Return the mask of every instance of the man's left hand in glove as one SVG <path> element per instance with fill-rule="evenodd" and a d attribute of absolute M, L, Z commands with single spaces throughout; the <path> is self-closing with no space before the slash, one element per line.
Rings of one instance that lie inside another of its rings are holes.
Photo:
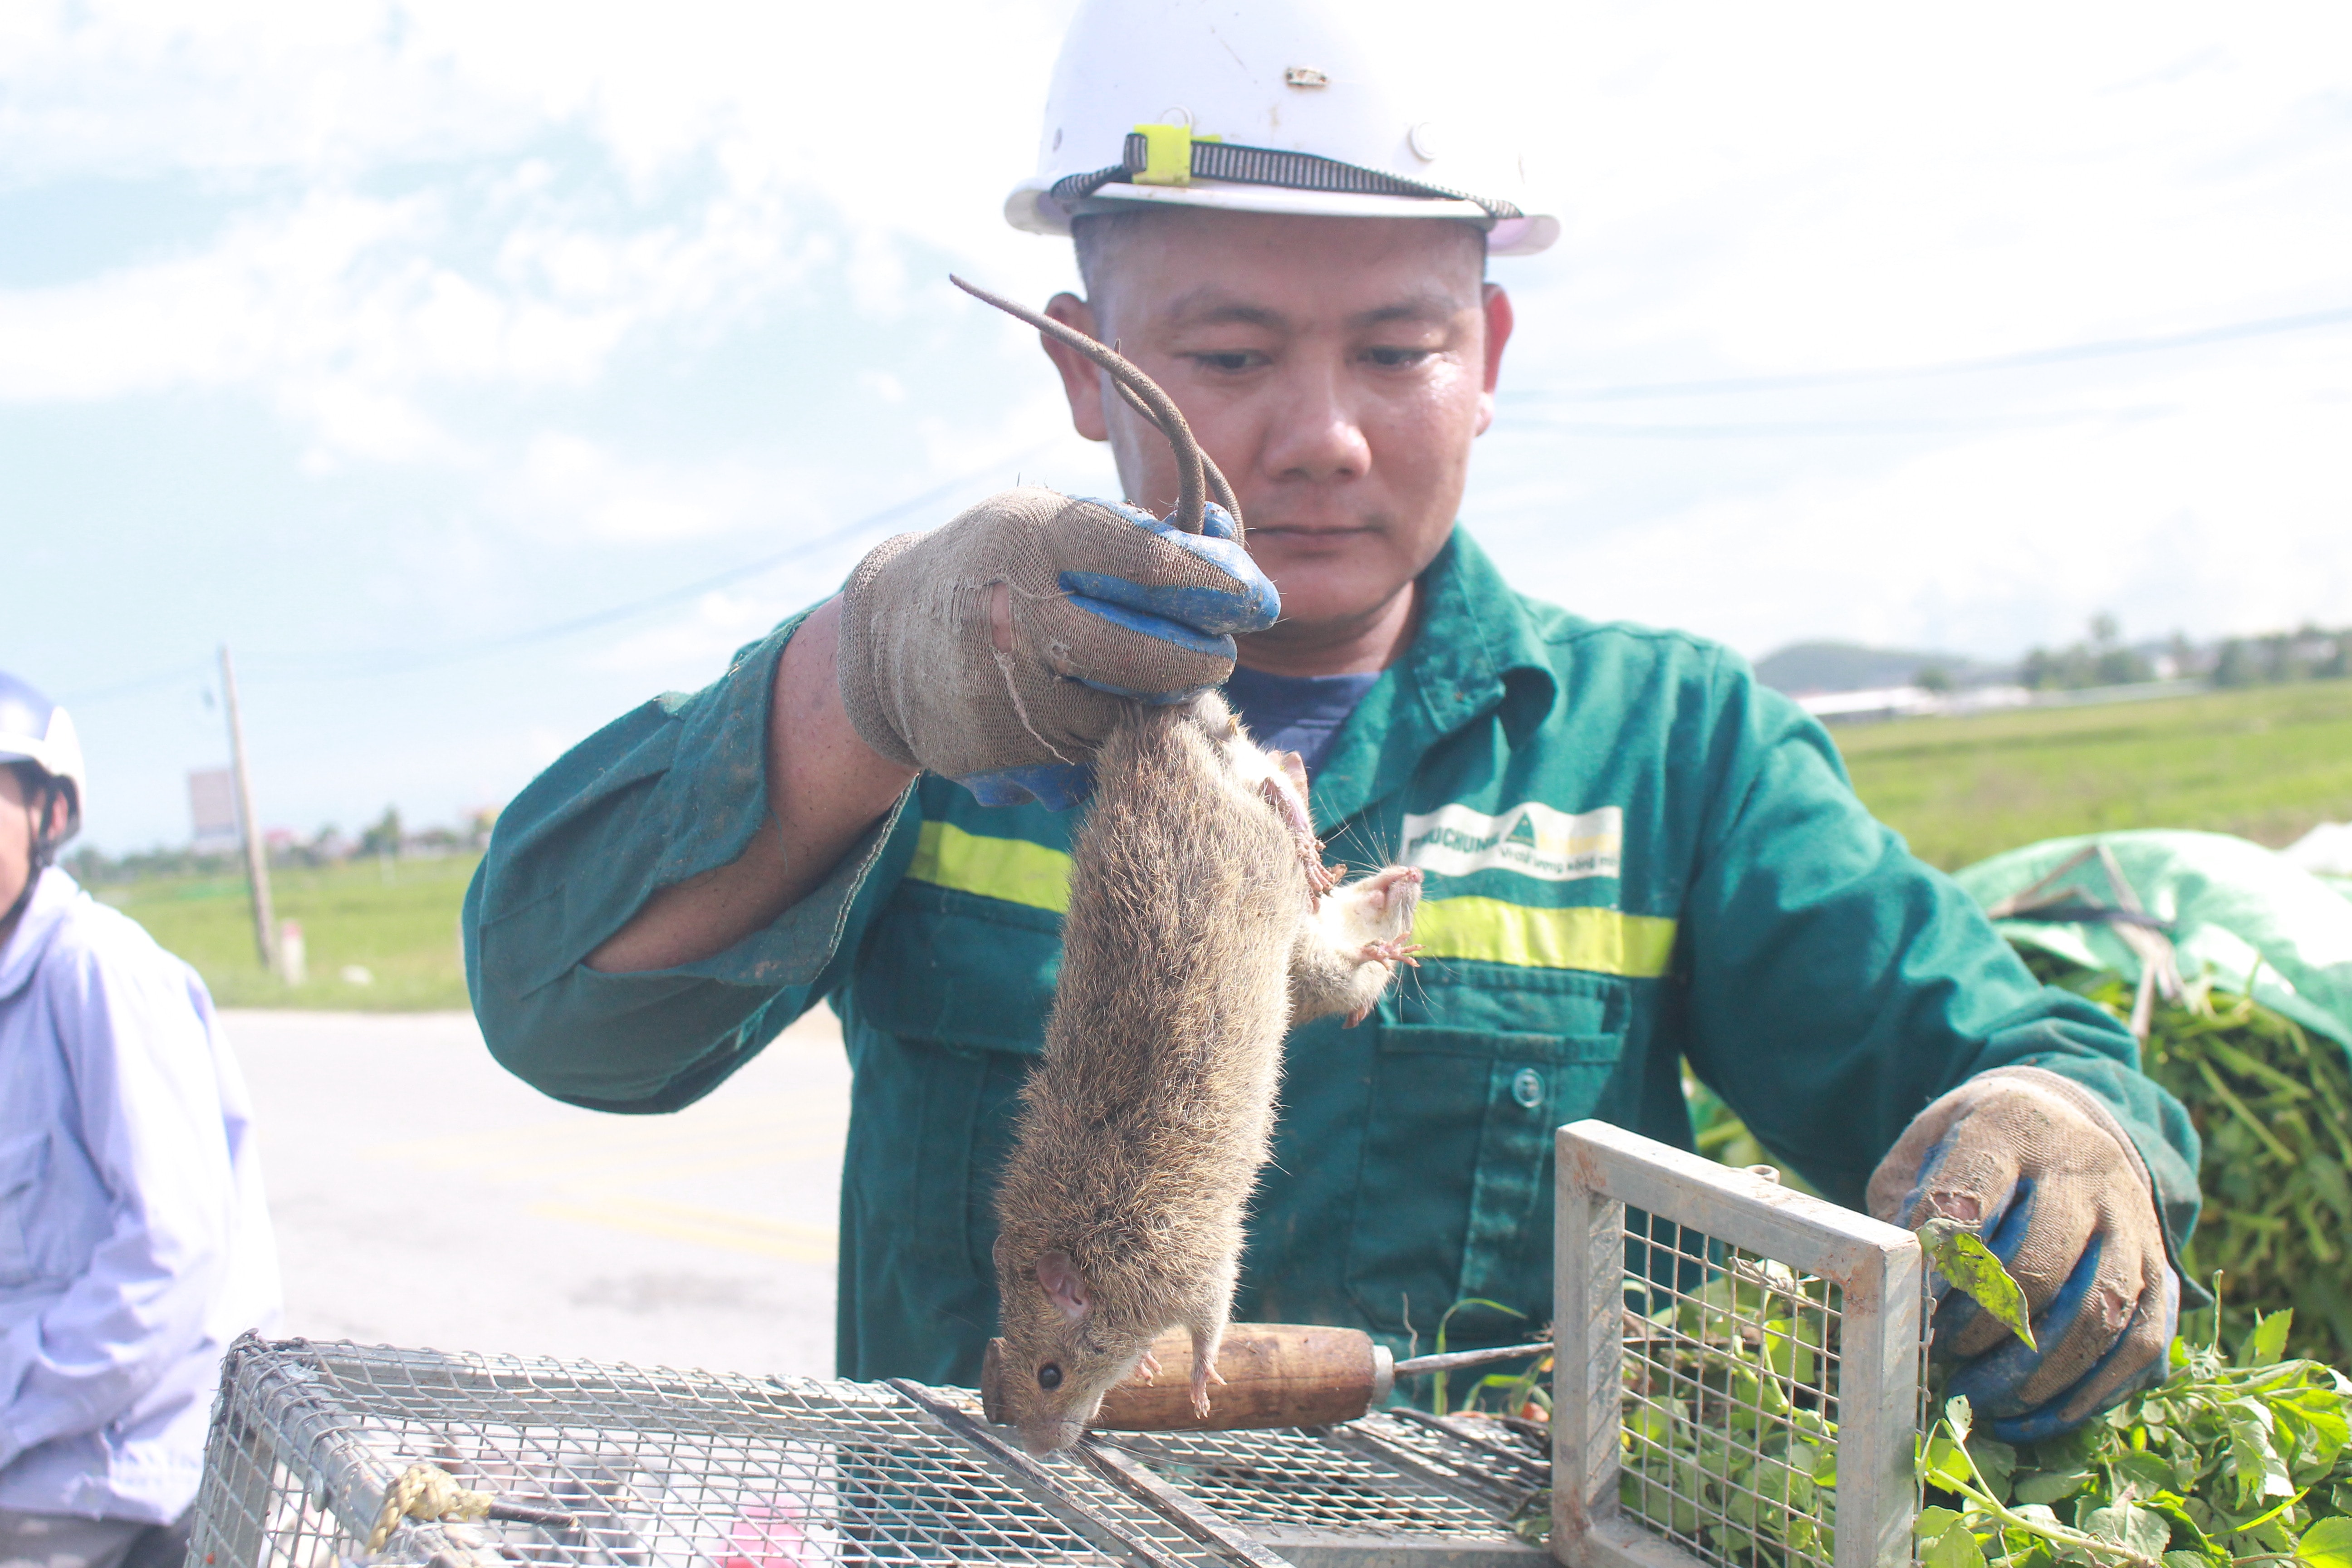
<path fill-rule="evenodd" d="M 1933 1102 L 1913 1121 L 1872 1176 L 1867 1196 L 1871 1213 L 1911 1229 L 1939 1215 L 1978 1232 L 2021 1286 L 2040 1349 L 2032 1350 L 1957 1290 L 1945 1295 L 1933 1324 L 1937 1351 L 1963 1361 L 1948 1391 L 1965 1395 L 2001 1441 L 2031 1441 L 2071 1428 L 2128 1394 L 2162 1379 L 2177 1322 L 2179 1297 L 2146 1164 L 2120 1126 L 2095 1097 L 2070 1079 L 2042 1068 L 2018 1066 L 1982 1074 Z"/>

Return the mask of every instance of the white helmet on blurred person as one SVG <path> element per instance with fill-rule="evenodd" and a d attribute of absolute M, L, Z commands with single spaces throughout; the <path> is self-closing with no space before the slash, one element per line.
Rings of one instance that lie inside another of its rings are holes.
<path fill-rule="evenodd" d="M 1478 85 L 1428 68 L 1379 70 L 1361 42 L 1322 0 L 1083 0 L 1055 66 L 1035 174 L 1009 195 L 1004 214 L 1016 229 L 1067 236 L 1073 216 L 1165 205 L 1318 216 L 1436 217 L 1469 221 L 1487 230 L 1490 253 L 1528 256 L 1549 247 L 1560 232 L 1558 215 L 1532 201 L 1518 150 L 1493 143 L 1488 110 L 1441 100 L 1447 89 L 1465 95 Z"/>
<path fill-rule="evenodd" d="M 63 789 L 67 804 L 67 823 L 58 835 L 37 847 L 37 855 L 45 864 L 46 854 L 74 836 L 81 827 L 87 792 L 86 769 L 76 732 L 68 713 L 26 681 L 0 670 L 0 766 L 29 764 Z"/>

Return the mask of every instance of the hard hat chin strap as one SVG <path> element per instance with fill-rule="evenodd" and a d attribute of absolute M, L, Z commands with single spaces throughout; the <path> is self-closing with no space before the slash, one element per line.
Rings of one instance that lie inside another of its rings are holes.
<path fill-rule="evenodd" d="M 1086 199 L 1104 185 L 1114 183 L 1186 184 L 1196 179 L 1350 195 L 1389 195 L 1471 202 L 1497 222 L 1525 216 L 1515 205 L 1313 154 L 1244 145 L 1189 134 L 1183 127 L 1154 127 L 1131 132 L 1126 139 L 1122 163 L 1111 167 L 1063 178 L 1050 188 L 1051 198 L 1067 207 Z M 1169 168 L 1171 152 L 1188 142 L 1190 156 Z M 1147 132 L 1177 132 L 1176 137 L 1147 135 Z"/>

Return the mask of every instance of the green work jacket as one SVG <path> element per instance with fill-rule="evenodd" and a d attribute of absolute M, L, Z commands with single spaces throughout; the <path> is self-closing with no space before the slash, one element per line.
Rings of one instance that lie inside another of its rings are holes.
<path fill-rule="evenodd" d="M 1526 1313 L 1526 1323 L 1478 1308 L 1454 1319 L 1454 1342 L 1504 1342 L 1551 1315 L 1551 1130 L 1592 1115 L 1688 1149 L 1683 1064 L 1718 1092 L 1776 1154 L 1834 1200 L 1859 1206 L 1869 1173 L 1929 1100 L 1988 1068 L 2031 1062 L 2095 1091 L 2138 1143 L 2176 1245 L 2194 1224 L 2197 1141 L 2179 1106 L 2138 1071 L 2131 1036 L 2090 1003 L 2037 984 L 1968 897 L 1866 814 L 1825 731 L 1726 650 L 1683 634 L 1589 622 L 1516 594 L 1460 530 L 1423 577 L 1423 629 L 1345 724 L 1312 785 L 1317 818 L 1335 857 L 1358 868 L 1400 860 L 1424 870 L 1421 962 L 1359 1028 L 1328 1018 L 1289 1036 L 1275 1153 L 1254 1202 L 1237 1317 L 1362 1326 L 1400 1348 L 1458 1300 L 1480 1297 Z M 671 1111 L 709 1092 L 820 997 L 841 1016 L 855 1079 L 841 1203 L 837 1364 L 842 1374 L 971 1384 L 994 1320 L 992 1187 L 1055 990 L 1071 836 L 1082 815 L 981 806 L 958 784 L 927 775 L 817 890 L 767 928 L 709 960 L 655 973 L 601 974 L 582 963 L 658 889 L 734 859 L 764 818 L 765 729 L 775 668 L 796 621 L 744 649 L 714 685 L 652 701 L 593 735 L 539 777 L 503 814 L 465 905 L 469 984 L 490 1050 L 513 1071 L 560 1100 L 614 1111 Z"/>

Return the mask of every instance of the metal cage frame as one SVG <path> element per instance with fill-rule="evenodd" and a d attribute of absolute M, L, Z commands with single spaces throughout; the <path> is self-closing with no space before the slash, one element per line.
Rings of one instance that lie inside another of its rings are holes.
<path fill-rule="evenodd" d="M 1898 1568 L 1910 1563 L 1916 1494 L 1911 1470 L 1921 1391 L 1923 1260 L 1917 1240 L 1907 1231 L 1780 1185 L 1773 1173 L 1729 1168 L 1595 1120 L 1557 1130 L 1555 1342 L 1581 1352 L 1556 1356 L 1551 1553 L 1570 1568 L 1719 1568 L 1622 1507 L 1620 1499 L 1628 1442 L 1624 1423 L 1630 1206 L 1696 1233 L 1708 1245 L 1740 1249 L 1833 1286 L 1841 1294 L 1834 1395 L 1837 1413 L 1833 1568 Z"/>
<path fill-rule="evenodd" d="M 1041 1461 L 982 1417 L 972 1393 L 909 1384 L 823 1382 L 299 1341 L 268 1342 L 245 1336 L 226 1361 L 194 1525 L 190 1568 L 942 1568 L 950 1563 L 1004 1568 L 1528 1568 L 1547 1559 L 1509 1527 L 1545 1481 L 1540 1447 L 1444 1418 L 1377 1413 L 1340 1426 L 1231 1432 L 1092 1435 L 1074 1451 Z M 362 1551 L 398 1475 L 422 1462 L 497 1497 L 488 1519 L 473 1524 L 400 1518 L 377 1553 Z"/>

